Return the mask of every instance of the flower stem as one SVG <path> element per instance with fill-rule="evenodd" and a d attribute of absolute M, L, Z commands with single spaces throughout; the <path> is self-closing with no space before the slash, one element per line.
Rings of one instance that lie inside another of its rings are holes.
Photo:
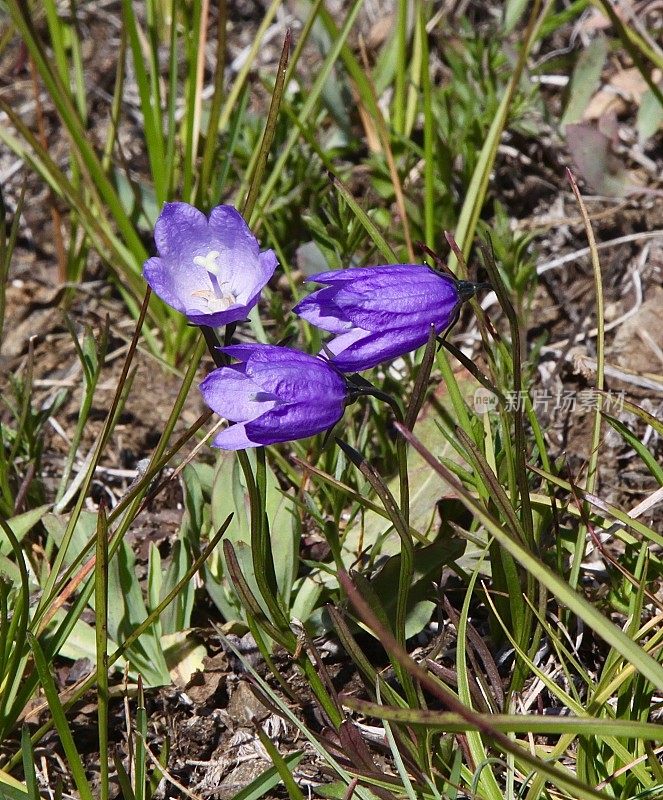
<path fill-rule="evenodd" d="M 398 422 L 405 423 L 405 417 L 402 407 L 396 399 L 387 393 L 373 386 L 367 381 L 359 376 L 353 376 L 348 381 L 351 399 L 355 399 L 360 396 L 372 396 L 388 404 L 392 410 Z M 409 481 L 407 467 L 407 446 L 400 436 L 396 444 L 396 448 L 399 476 L 399 504 L 401 513 L 407 526 L 409 526 Z"/>
<path fill-rule="evenodd" d="M 208 326 L 200 326 L 200 329 L 204 337 L 210 355 L 216 366 L 220 367 L 225 365 L 229 362 L 227 356 L 219 350 L 220 342 L 217 334 L 215 330 Z"/>

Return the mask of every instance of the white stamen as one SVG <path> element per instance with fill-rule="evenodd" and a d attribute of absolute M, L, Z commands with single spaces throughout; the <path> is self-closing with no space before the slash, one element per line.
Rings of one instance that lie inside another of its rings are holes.
<path fill-rule="evenodd" d="M 233 291 L 225 292 L 220 297 L 210 290 L 197 290 L 191 293 L 191 296 L 199 298 L 204 301 L 207 308 L 204 310 L 212 313 L 226 310 L 237 302 L 237 298 Z"/>
<path fill-rule="evenodd" d="M 211 313 L 226 310 L 237 303 L 237 295 L 235 291 L 225 287 L 229 287 L 230 283 L 221 279 L 219 260 L 220 252 L 216 250 L 211 250 L 204 255 L 194 256 L 193 263 L 197 266 L 202 267 L 217 280 L 212 279 L 213 290 L 201 289 L 192 292 L 191 296 L 200 298 L 206 306 L 205 310 Z"/>
<path fill-rule="evenodd" d="M 193 262 L 195 265 L 203 267 L 207 271 L 215 275 L 218 275 L 219 266 L 218 259 L 220 255 L 219 251 L 211 250 L 204 256 L 200 255 L 193 257 Z"/>

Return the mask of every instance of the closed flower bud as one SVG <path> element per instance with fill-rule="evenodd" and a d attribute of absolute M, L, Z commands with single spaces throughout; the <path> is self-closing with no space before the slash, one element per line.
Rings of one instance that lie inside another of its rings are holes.
<path fill-rule="evenodd" d="M 263 344 L 245 344 L 221 348 L 223 352 L 241 362 L 216 369 L 205 378 L 200 387 L 205 402 L 213 411 L 235 423 L 218 434 L 213 443 L 217 448 L 236 450 L 305 438 L 329 429 L 342 417 L 348 396 L 346 381 L 326 360 L 293 349 Z"/>
<path fill-rule="evenodd" d="M 299 303 L 293 311 L 313 325 L 337 335 L 326 346 L 331 362 L 342 372 L 355 372 L 367 369 L 416 349 L 426 343 L 432 324 L 439 335 L 453 323 L 462 303 L 474 295 L 476 284 L 457 280 L 451 275 L 438 272 L 425 265 L 396 264 L 365 268 L 353 268 L 313 275 L 308 280 L 325 285 Z"/>

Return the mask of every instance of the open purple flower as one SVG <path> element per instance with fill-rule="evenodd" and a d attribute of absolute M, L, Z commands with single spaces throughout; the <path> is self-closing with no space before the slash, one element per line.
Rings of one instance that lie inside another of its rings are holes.
<path fill-rule="evenodd" d="M 153 291 L 166 303 L 183 314 L 194 324 L 216 327 L 243 319 L 258 300 L 261 291 L 273 274 L 278 262 L 272 250 L 260 252 L 258 243 L 239 212 L 230 205 L 221 205 L 214 208 L 208 217 L 191 205 L 181 202 L 165 203 L 155 226 L 154 235 L 158 256 L 150 258 L 144 263 L 143 274 Z"/>
<path fill-rule="evenodd" d="M 345 380 L 325 359 L 288 348 L 263 344 L 230 345 L 221 350 L 241 363 L 217 368 L 205 378 L 200 386 L 205 403 L 218 414 L 236 423 L 219 433 L 214 440 L 214 446 L 224 449 L 233 450 L 266 445 L 308 437 L 332 427 L 342 417 L 349 392 Z"/>
<path fill-rule="evenodd" d="M 301 301 L 293 311 L 318 328 L 337 334 L 326 346 L 333 364 L 341 371 L 352 372 L 364 370 L 418 348 L 426 343 L 432 324 L 440 334 L 455 321 L 461 304 L 475 294 L 476 284 L 456 280 L 453 276 L 438 272 L 425 265 L 396 264 L 365 268 L 352 268 L 313 275 L 308 280 L 323 284 L 325 288 L 319 289 Z"/>

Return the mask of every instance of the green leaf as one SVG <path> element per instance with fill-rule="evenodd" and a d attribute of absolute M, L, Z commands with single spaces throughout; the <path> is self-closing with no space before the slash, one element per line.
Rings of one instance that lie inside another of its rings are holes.
<path fill-rule="evenodd" d="M 134 184 L 128 178 L 125 172 L 119 169 L 113 169 L 111 176 L 119 198 L 125 212 L 139 229 L 146 231 L 151 231 L 160 212 L 160 208 L 156 198 L 154 188 L 142 181 Z"/>
<path fill-rule="evenodd" d="M 449 493 L 421 456 L 411 447 L 407 456 L 409 482 L 410 486 L 409 520 L 411 527 L 434 539 L 430 532 L 439 526 L 440 522 L 437 512 L 437 503 Z M 372 511 L 366 511 L 362 519 L 356 517 L 347 530 L 343 542 L 343 561 L 348 568 L 359 555 L 358 551 L 361 542 L 364 548 L 379 547 L 379 554 L 391 556 L 400 552 L 400 541 L 389 521 L 379 514 Z M 438 423 L 441 411 L 452 413 L 451 402 L 444 383 L 440 383 L 424 405 L 416 423 L 417 434 L 426 444 L 436 458 L 459 460 L 447 437 L 443 434 Z M 470 397 L 477 385 L 471 377 L 463 373 L 455 377 L 464 396 Z M 398 496 L 399 479 L 397 475 L 386 484 L 393 495 Z"/>
<path fill-rule="evenodd" d="M 441 577 L 442 568 L 461 557 L 467 544 L 462 538 L 444 535 L 428 546 L 415 548 L 413 562 L 413 574 L 409 592 L 406 619 L 406 639 L 420 632 L 430 619 L 434 606 L 434 582 Z M 396 608 L 397 599 L 394 587 L 398 585 L 398 578 L 401 567 L 401 553 L 389 558 L 376 575 L 371 578 L 371 586 L 381 603 L 389 618 L 393 618 Z"/>
<path fill-rule="evenodd" d="M 204 659 L 207 655 L 207 649 L 194 637 L 190 631 L 178 631 L 161 637 L 161 644 L 171 678 L 178 686 L 185 686 L 196 671 L 204 671 Z"/>
<path fill-rule="evenodd" d="M 638 138 L 640 146 L 643 146 L 647 141 L 660 130 L 663 125 L 663 105 L 652 90 L 648 89 L 643 96 L 641 100 L 636 119 L 636 128 L 638 132 Z M 660 85 L 661 90 L 663 90 L 663 81 Z"/>
<path fill-rule="evenodd" d="M 23 723 L 21 734 L 21 749 L 23 757 L 23 767 L 27 790 L 30 800 L 39 800 L 40 796 L 38 786 L 35 767 L 36 760 L 30 737 L 29 729 L 27 725 Z M 0 791 L 2 793 L 7 776 L 0 772 Z M 15 787 L 18 791 L 22 792 L 24 786 L 20 785 Z"/>
<path fill-rule="evenodd" d="M 25 536 L 42 518 L 49 509 L 49 505 L 43 505 L 8 519 L 7 522 L 19 543 Z M 8 541 L 3 538 L 0 541 L 0 554 L 5 555 L 12 551 Z"/>
<path fill-rule="evenodd" d="M 238 793 L 234 795 L 233 800 L 258 800 L 269 792 L 281 782 L 278 770 L 274 765 L 259 775 Z M 293 772 L 304 756 L 300 751 L 288 754 L 282 757 L 283 761 L 289 770 Z"/>
<path fill-rule="evenodd" d="M 236 546 L 236 554 L 249 583 L 256 596 L 260 596 L 253 582 L 253 565 L 244 559 L 250 558 L 250 535 L 249 512 L 250 502 L 245 480 L 238 461 L 233 453 L 221 451 L 217 461 L 212 490 L 212 523 L 215 528 L 231 513 L 235 513 L 225 538 Z M 291 512 L 292 502 L 289 496 L 282 491 L 273 470 L 267 465 L 266 474 L 266 513 L 269 520 L 273 560 L 279 594 L 285 607 L 289 606 L 293 582 L 297 572 L 298 535 L 293 524 L 294 519 Z M 223 580 L 218 561 L 214 573 L 217 580 Z"/>
<path fill-rule="evenodd" d="M 605 413 L 602 413 L 603 418 L 619 433 L 627 444 L 635 450 L 660 485 L 663 485 L 663 469 L 658 463 L 654 455 L 645 447 L 637 436 L 621 421 Z"/>
<path fill-rule="evenodd" d="M 560 123 L 563 129 L 569 124 L 580 122 L 592 96 L 597 88 L 608 51 L 608 43 L 604 36 L 598 35 L 589 45 L 586 49 L 581 50 L 572 75 L 568 93 L 569 99 Z"/>
<path fill-rule="evenodd" d="M 120 644 L 148 615 L 137 574 L 135 556 L 127 543 L 123 541 L 109 564 L 108 577 L 109 610 L 108 617 L 108 633 Z M 170 683 L 169 673 L 162 649 L 153 627 L 149 627 L 137 641 L 130 646 L 127 657 L 134 668 L 142 674 L 147 684 L 151 686 L 166 685 Z"/>
<path fill-rule="evenodd" d="M 127 542 L 121 541 L 116 554 L 109 563 L 108 588 L 109 598 L 108 635 L 120 644 L 148 615 L 137 574 L 135 557 Z M 152 626 L 129 649 L 127 657 L 133 668 L 141 673 L 150 686 L 164 685 L 170 683 L 168 668 L 155 631 Z M 63 563 L 70 566 L 96 531 L 96 513 L 83 511 L 75 528 L 67 551 L 64 555 Z M 57 545 L 62 542 L 66 526 L 65 517 L 49 514 L 44 517 L 44 524 Z M 94 597 L 89 600 L 90 607 L 94 608 Z"/>
<path fill-rule="evenodd" d="M 545 735 L 559 735 L 571 733 L 578 735 L 593 735 L 599 738 L 608 737 L 634 737 L 654 741 L 661 740 L 661 726 L 656 723 L 642 722 L 635 720 L 622 720 L 618 718 L 601 718 L 577 716 L 561 716 L 537 714 L 482 714 L 476 716 L 480 719 L 485 717 L 486 723 L 496 730 L 506 733 Z M 346 695 L 343 699 L 343 704 L 366 715 L 404 724 L 415 724 L 451 732 L 480 731 L 479 726 L 468 722 L 459 715 L 449 712 L 385 706 Z"/>
<path fill-rule="evenodd" d="M 95 631 L 93 626 L 78 618 L 74 624 L 71 632 L 58 652 L 64 658 L 75 660 L 86 658 L 93 662 L 95 661 Z M 59 609 L 53 617 L 56 622 L 60 623 L 64 620 L 65 614 L 64 609 Z M 117 649 L 117 643 L 109 637 L 107 646 L 109 655 Z M 126 664 L 125 658 L 119 658 L 114 666 L 118 671 L 123 671 Z"/>
<path fill-rule="evenodd" d="M 0 797 L 10 800 L 36 800 L 40 797 L 38 793 L 36 795 L 28 794 L 27 787 L 2 770 L 0 770 Z"/>
<path fill-rule="evenodd" d="M 304 795 L 294 779 L 291 769 L 274 744 L 271 739 L 259 724 L 256 724 L 256 731 L 261 742 L 277 770 L 289 796 L 290 800 L 304 800 Z"/>

